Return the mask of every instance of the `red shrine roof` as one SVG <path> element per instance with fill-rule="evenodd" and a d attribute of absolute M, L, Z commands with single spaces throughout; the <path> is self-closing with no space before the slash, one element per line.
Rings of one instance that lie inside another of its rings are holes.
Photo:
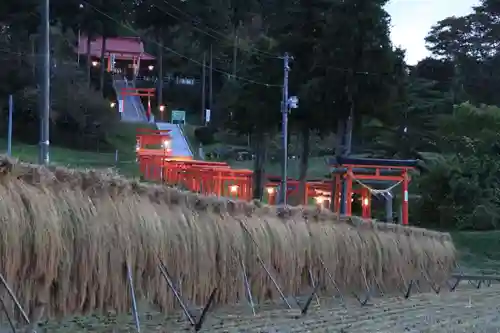
<path fill-rule="evenodd" d="M 140 55 L 141 60 L 155 60 L 154 56 L 149 54 L 144 51 L 144 45 L 142 41 L 139 37 L 110 37 L 106 39 L 106 48 L 105 55 L 115 54 L 117 59 L 126 60 L 131 60 Z M 99 36 L 91 40 L 90 51 L 92 57 L 100 57 L 101 55 L 102 37 Z M 85 55 L 87 52 L 87 36 L 80 36 L 77 52 L 81 55 Z"/>

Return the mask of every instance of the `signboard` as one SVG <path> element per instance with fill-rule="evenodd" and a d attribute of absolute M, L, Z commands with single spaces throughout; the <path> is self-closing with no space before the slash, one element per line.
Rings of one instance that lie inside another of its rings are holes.
<path fill-rule="evenodd" d="M 118 103 L 119 113 L 123 113 L 124 111 L 124 100 L 120 99 L 119 98 Z"/>
<path fill-rule="evenodd" d="M 115 67 L 116 58 L 116 54 L 112 53 L 110 56 L 109 62 L 110 60 L 110 66 L 109 66 L 111 71 L 114 71 Z"/>
<path fill-rule="evenodd" d="M 172 110 L 171 117 L 171 122 L 175 124 L 183 124 L 185 123 L 186 113 L 185 111 L 181 110 Z"/>
<path fill-rule="evenodd" d="M 210 109 L 206 109 L 205 112 L 205 122 L 207 125 L 210 121 L 211 117 L 211 111 Z"/>

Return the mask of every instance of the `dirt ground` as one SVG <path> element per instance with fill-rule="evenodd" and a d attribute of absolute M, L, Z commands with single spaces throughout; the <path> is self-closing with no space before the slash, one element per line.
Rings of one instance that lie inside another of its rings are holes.
<path fill-rule="evenodd" d="M 363 308 L 354 298 L 345 300 L 345 306 L 338 300 L 321 300 L 319 306 L 316 299 L 305 317 L 298 316 L 299 310 L 286 310 L 281 306 L 263 306 L 257 309 L 257 313 L 254 317 L 249 305 L 241 305 L 228 308 L 215 309 L 209 313 L 200 332 L 223 333 L 241 332 L 276 333 L 306 332 L 371 333 L 379 332 L 394 333 L 412 332 L 439 333 L 493 333 L 500 332 L 500 285 L 477 289 L 464 282 L 454 293 L 444 291 L 439 295 L 432 293 L 414 295 L 408 299 L 401 297 L 386 297 L 373 299 Z M 94 332 L 99 333 L 135 332 L 133 318 L 129 316 L 119 316 L 107 315 L 69 318 L 62 322 L 47 322 L 39 332 L 64 333 Z M 188 332 L 192 330 L 182 315 L 168 316 L 159 313 L 142 311 L 140 318 L 142 333 L 161 333 Z"/>

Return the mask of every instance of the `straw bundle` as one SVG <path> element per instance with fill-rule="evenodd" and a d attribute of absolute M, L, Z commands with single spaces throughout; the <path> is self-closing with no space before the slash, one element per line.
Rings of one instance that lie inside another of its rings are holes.
<path fill-rule="evenodd" d="M 4 158 L 0 163 L 0 271 L 15 290 L 24 307 L 32 310 L 39 302 L 48 304 L 46 315 L 51 317 L 69 314 L 109 310 L 128 311 L 130 302 L 127 284 L 127 263 L 132 268 L 136 294 L 168 311 L 178 307 L 158 269 L 158 255 L 163 260 L 175 281 L 182 289 L 183 296 L 196 304 L 203 304 L 214 287 L 218 287 L 217 303 L 236 303 L 246 297 L 241 264 L 245 266 L 254 296 L 259 300 L 278 298 L 277 292 L 257 260 L 257 254 L 272 269 L 285 294 L 303 294 L 310 290 L 310 274 L 322 286 L 320 293 L 330 295 L 336 292 L 321 261 L 343 291 L 358 291 L 372 288 L 385 292 L 400 290 L 413 278 L 425 277 L 436 282 L 445 280 L 455 264 L 455 250 L 449 235 L 421 229 L 369 222 L 359 224 L 347 219 L 339 220 L 329 212 L 299 208 L 283 210 L 254 203 L 236 202 L 201 196 L 157 185 L 149 185 L 94 171 L 79 171 L 56 167 L 51 169 L 12 162 Z"/>

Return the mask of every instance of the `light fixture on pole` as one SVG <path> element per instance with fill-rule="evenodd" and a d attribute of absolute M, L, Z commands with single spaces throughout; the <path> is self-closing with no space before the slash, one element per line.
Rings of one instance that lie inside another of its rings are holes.
<path fill-rule="evenodd" d="M 164 105 L 159 105 L 160 117 L 160 118 L 163 122 L 164 119 L 164 115 L 165 107 Z"/>
<path fill-rule="evenodd" d="M 299 100 L 297 96 L 291 96 L 288 100 L 288 109 L 297 109 L 299 104 Z"/>

